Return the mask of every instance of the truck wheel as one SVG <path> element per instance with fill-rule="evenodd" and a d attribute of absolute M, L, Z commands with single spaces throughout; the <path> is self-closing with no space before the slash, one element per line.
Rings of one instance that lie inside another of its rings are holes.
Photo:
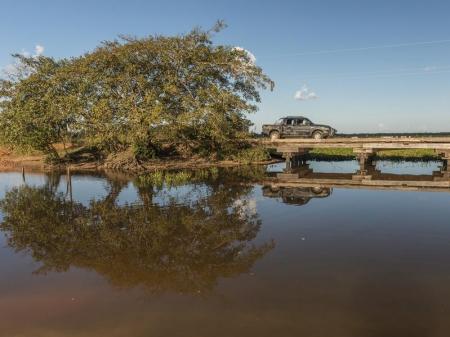
<path fill-rule="evenodd" d="M 280 135 L 278 131 L 273 131 L 270 133 L 270 137 L 271 141 L 274 141 L 279 139 L 280 137 Z"/>
<path fill-rule="evenodd" d="M 318 131 L 315 131 L 314 133 L 313 131 L 312 138 L 317 139 L 323 139 L 323 135 L 322 132 Z"/>

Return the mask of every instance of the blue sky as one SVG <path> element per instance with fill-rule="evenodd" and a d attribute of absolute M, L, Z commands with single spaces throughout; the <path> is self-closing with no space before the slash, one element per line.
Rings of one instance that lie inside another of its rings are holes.
<path fill-rule="evenodd" d="M 314 121 L 331 124 L 342 132 L 450 131 L 450 1 L 401 0 L 311 1 L 173 1 L 112 1 L 63 1 L 18 1 L 2 0 L 0 16 L 0 68 L 6 68 L 11 62 L 10 54 L 16 52 L 35 53 L 35 45 L 44 46 L 44 55 L 62 57 L 78 55 L 91 50 L 103 40 L 113 39 L 119 34 L 142 36 L 153 34 L 176 34 L 189 31 L 194 26 L 211 27 L 217 19 L 224 19 L 229 27 L 215 38 L 216 42 L 245 48 L 255 55 L 256 61 L 276 83 L 275 91 L 263 93 L 259 111 L 251 117 L 258 130 L 263 122 L 271 122 L 284 115 L 304 114 Z"/>

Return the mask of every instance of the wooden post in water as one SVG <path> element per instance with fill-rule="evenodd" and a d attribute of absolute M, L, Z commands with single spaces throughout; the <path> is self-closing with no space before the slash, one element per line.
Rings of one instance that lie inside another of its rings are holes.
<path fill-rule="evenodd" d="M 69 194 L 70 201 L 72 202 L 72 185 L 71 176 L 70 167 L 68 166 L 66 170 L 66 177 L 67 181 L 66 194 Z"/>
<path fill-rule="evenodd" d="M 22 177 L 24 184 L 26 182 L 25 175 L 25 170 L 23 166 L 22 167 Z"/>
<path fill-rule="evenodd" d="M 450 151 L 446 151 L 442 153 L 443 164 L 442 165 L 442 170 L 441 168 L 442 173 L 446 179 L 450 179 L 450 169 L 448 163 L 450 159 Z"/>

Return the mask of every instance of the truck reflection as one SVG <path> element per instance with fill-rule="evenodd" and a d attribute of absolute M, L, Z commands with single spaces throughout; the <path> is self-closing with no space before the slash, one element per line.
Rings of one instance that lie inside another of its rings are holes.
<path fill-rule="evenodd" d="M 267 185 L 262 187 L 263 196 L 272 198 L 276 198 L 280 199 L 283 203 L 302 206 L 308 203 L 311 199 L 316 198 L 325 198 L 331 195 L 333 188 L 316 186 L 312 187 L 292 187 L 271 185 Z"/>

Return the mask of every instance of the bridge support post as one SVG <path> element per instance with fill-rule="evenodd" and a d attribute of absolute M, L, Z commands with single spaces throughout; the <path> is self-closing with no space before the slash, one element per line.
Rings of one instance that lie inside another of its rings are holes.
<path fill-rule="evenodd" d="M 291 152 L 283 151 L 278 150 L 278 152 L 282 152 L 282 156 L 285 160 L 286 164 L 286 171 L 290 170 L 294 167 L 299 166 L 305 163 L 306 163 L 305 155 L 309 152 L 305 149 L 295 149 L 295 150 Z"/>
<path fill-rule="evenodd" d="M 358 173 L 360 175 L 366 175 L 368 172 L 368 165 L 372 164 L 373 157 L 374 153 L 373 149 L 370 149 L 354 148 L 353 151 L 355 154 L 360 166 Z"/>
<path fill-rule="evenodd" d="M 439 154 L 441 156 L 442 160 L 441 174 L 443 174 L 443 178 L 446 179 L 450 179 L 450 169 L 449 165 L 450 157 L 450 151 L 448 150 L 436 150 L 435 152 Z"/>
<path fill-rule="evenodd" d="M 289 171 L 292 167 L 292 160 L 293 156 L 292 153 L 288 152 L 287 153 L 283 153 L 283 155 L 282 155 L 285 160 L 286 167 L 286 171 Z"/>

